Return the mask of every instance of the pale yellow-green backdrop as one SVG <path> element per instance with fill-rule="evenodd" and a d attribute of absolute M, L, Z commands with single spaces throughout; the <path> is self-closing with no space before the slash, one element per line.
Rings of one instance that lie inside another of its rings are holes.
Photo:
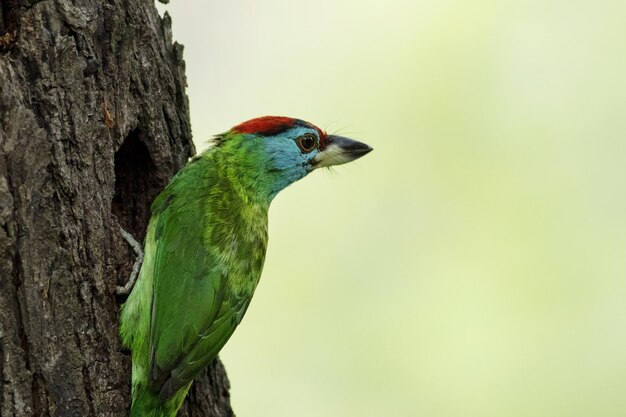
<path fill-rule="evenodd" d="M 274 201 L 270 217 L 270 245 L 263 277 L 245 320 L 221 354 L 232 384 L 232 404 L 240 417 L 414 417 L 626 417 L 626 2 L 622 0 L 486 0 L 202 1 L 174 0 L 166 8 L 173 17 L 174 38 L 185 45 L 193 134 L 199 150 L 211 135 L 252 117 L 269 114 L 295 116 L 367 142 L 376 149 L 370 155 L 333 173 L 317 172 L 284 192 Z"/>

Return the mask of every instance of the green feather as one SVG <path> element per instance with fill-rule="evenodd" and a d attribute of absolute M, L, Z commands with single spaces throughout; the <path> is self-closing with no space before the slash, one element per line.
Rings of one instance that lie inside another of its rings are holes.
<path fill-rule="evenodd" d="M 245 176 L 233 169 L 226 152 L 211 149 L 195 159 L 177 174 L 152 205 L 152 213 L 145 244 L 145 257 L 137 284 L 123 307 L 120 330 L 124 345 L 132 350 L 133 374 L 133 416 L 145 415 L 164 416 L 175 415 L 192 381 L 216 356 L 240 322 L 251 299 L 261 274 L 267 242 L 267 212 L 270 202 L 260 193 L 249 194 Z"/>

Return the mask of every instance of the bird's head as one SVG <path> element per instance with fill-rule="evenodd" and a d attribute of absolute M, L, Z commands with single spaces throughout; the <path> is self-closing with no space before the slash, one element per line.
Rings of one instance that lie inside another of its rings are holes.
<path fill-rule="evenodd" d="M 226 133 L 216 137 L 216 145 L 235 156 L 238 163 L 242 163 L 241 168 L 255 181 L 253 186 L 267 189 L 270 199 L 274 197 L 279 191 L 318 168 L 343 164 L 354 160 L 370 152 L 372 148 L 365 144 L 345 137 L 327 134 L 316 126 L 302 120 L 286 117 L 266 116 L 247 121 L 236 126 Z"/>

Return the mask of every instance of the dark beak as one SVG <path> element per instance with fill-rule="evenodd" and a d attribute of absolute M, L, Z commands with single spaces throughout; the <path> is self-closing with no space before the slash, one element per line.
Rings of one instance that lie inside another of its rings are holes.
<path fill-rule="evenodd" d="M 315 156 L 312 161 L 315 168 L 332 166 L 347 163 L 359 158 L 372 151 L 373 149 L 368 145 L 358 141 L 340 136 L 330 135 L 327 136 L 324 149 Z"/>

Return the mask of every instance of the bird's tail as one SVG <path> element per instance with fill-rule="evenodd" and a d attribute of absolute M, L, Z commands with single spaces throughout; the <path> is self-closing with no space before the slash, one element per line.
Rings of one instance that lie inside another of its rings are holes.
<path fill-rule="evenodd" d="M 190 386 L 188 386 L 175 393 L 172 397 L 166 400 L 162 400 L 157 392 L 151 390 L 142 384 L 134 386 L 132 403 L 129 417 L 174 417 L 176 416 Z"/>

